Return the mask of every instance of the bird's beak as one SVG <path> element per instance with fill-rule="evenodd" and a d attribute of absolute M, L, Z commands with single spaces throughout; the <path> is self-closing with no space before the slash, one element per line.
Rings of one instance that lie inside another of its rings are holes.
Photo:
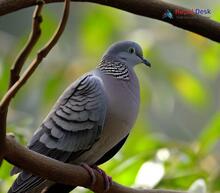
<path fill-rule="evenodd" d="M 143 64 L 144 64 L 149 67 L 151 67 L 151 63 L 147 60 L 143 58 L 142 59 Z"/>

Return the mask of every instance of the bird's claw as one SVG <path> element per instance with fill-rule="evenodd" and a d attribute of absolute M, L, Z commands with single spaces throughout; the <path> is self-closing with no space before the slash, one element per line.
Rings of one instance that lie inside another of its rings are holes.
<path fill-rule="evenodd" d="M 95 165 L 89 166 L 89 165 L 85 163 L 81 163 L 80 165 L 88 172 L 91 178 L 91 186 L 92 186 L 96 183 L 96 179 L 97 179 L 95 174 L 94 171 L 95 170 L 100 174 L 101 174 L 103 178 L 105 185 L 104 183 L 105 192 L 107 192 L 110 188 L 112 184 L 112 178 L 109 176 L 101 169 L 97 166 Z"/>
<path fill-rule="evenodd" d="M 104 171 L 97 166 L 95 165 L 94 165 L 91 167 L 97 171 L 97 172 L 101 174 L 104 180 L 105 185 L 104 183 L 105 191 L 106 193 L 110 188 L 112 184 L 112 178 L 105 173 L 105 171 Z"/>
<path fill-rule="evenodd" d="M 93 170 L 93 168 L 91 168 L 88 164 L 84 163 L 79 164 L 88 172 L 91 178 L 91 186 L 93 186 L 95 184 L 96 180 L 96 176 Z"/>

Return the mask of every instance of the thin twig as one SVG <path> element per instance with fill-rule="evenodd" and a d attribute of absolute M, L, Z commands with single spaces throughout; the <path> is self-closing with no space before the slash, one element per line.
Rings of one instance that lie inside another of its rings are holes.
<path fill-rule="evenodd" d="M 17 80 L 4 96 L 0 103 L 0 148 L 0 162 L 4 152 L 5 139 L 6 131 L 6 126 L 7 110 L 11 100 L 15 95 L 18 91 L 26 82 L 31 76 L 35 70 L 41 62 L 47 55 L 57 42 L 60 37 L 62 34 L 65 28 L 69 14 L 70 0 L 65 0 L 64 10 L 62 18 L 58 27 L 58 28 L 54 34 L 54 35 L 44 48 L 43 48 L 38 52 L 37 56 L 23 74 L 20 79 Z"/>
<path fill-rule="evenodd" d="M 43 178 L 59 183 L 75 186 L 82 186 L 88 188 L 94 192 L 99 193 L 104 193 L 104 183 L 102 175 L 97 172 L 95 172 L 97 179 L 95 184 L 91 188 L 91 180 L 90 176 L 87 171 L 80 166 L 61 162 L 33 151 L 27 148 L 20 145 L 12 138 L 9 135 L 6 139 L 6 150 L 5 159 L 11 163 L 25 170 Z M 153 190 L 149 189 L 141 190 L 131 188 L 123 186 L 115 182 L 113 184 L 107 193 L 187 193 L 182 191 L 166 190 Z"/>
<path fill-rule="evenodd" d="M 18 56 L 13 66 L 14 66 L 11 70 L 9 85 L 8 90 L 13 86 L 20 77 L 20 73 L 23 66 L 26 60 L 32 49 L 37 42 L 39 38 L 41 33 L 40 24 L 42 20 L 41 13 L 42 8 L 44 3 L 42 2 L 44 1 L 39 1 L 33 14 L 32 29 L 30 37 L 27 43 L 24 48 Z M 0 102 L 0 166 L 3 157 L 4 151 L 4 147 L 6 132 L 7 123 L 7 119 L 8 107 L 11 99 L 4 103 Z M 12 94 L 11 98 L 14 96 Z"/>
<path fill-rule="evenodd" d="M 0 107 L 3 109 L 9 104 L 12 98 L 18 91 L 26 82 L 30 77 L 41 62 L 43 59 L 49 52 L 57 42 L 61 35 L 65 27 L 69 13 L 69 8 L 70 0 L 65 0 L 65 2 L 64 13 L 59 26 L 55 34 L 46 46 L 39 51 L 36 58 L 34 59 L 30 65 L 26 70 L 22 76 L 8 91 L 5 95 L 0 103 Z"/>
<path fill-rule="evenodd" d="M 33 48 L 36 44 L 41 34 L 41 30 L 40 25 L 42 21 L 41 11 L 44 4 L 44 2 L 39 0 L 36 8 L 33 14 L 32 29 L 29 39 L 27 43 L 21 52 L 16 59 L 13 67 L 11 70 L 10 79 L 9 90 L 13 85 L 20 77 L 20 73 L 23 66 L 26 60 Z"/>
<path fill-rule="evenodd" d="M 42 61 L 43 58 L 47 55 L 57 42 L 62 34 L 64 30 L 68 19 L 69 13 L 70 4 L 70 0 L 65 0 L 65 2 L 63 14 L 62 18 L 58 27 L 58 28 L 55 33 L 51 39 L 44 48 L 42 48 L 38 54 L 37 59 L 41 61 Z"/>

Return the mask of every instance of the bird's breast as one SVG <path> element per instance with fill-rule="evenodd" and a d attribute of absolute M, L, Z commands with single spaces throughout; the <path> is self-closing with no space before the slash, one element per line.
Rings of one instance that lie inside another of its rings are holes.
<path fill-rule="evenodd" d="M 103 130 L 100 139 L 101 143 L 106 146 L 110 149 L 115 145 L 121 141 L 126 135 L 128 135 L 134 124 L 137 117 L 139 106 L 140 97 L 139 90 L 139 84 L 137 79 L 134 79 L 131 81 L 118 80 L 113 77 L 107 76 L 103 78 L 104 87 L 107 98 L 107 113 Z"/>
<path fill-rule="evenodd" d="M 131 84 L 132 83 L 125 81 L 121 81 L 115 84 L 113 80 L 110 86 L 109 84 L 106 88 L 108 89 L 107 96 L 107 102 L 108 106 L 107 111 L 106 123 L 108 123 L 108 119 L 112 119 L 110 120 L 116 123 L 114 124 L 118 124 L 118 129 L 120 129 L 122 123 L 123 125 L 128 125 L 128 127 L 132 127 L 136 119 L 139 107 L 139 88 L 135 87 L 135 85 Z M 127 129 L 132 129 L 130 128 L 124 128 Z"/>

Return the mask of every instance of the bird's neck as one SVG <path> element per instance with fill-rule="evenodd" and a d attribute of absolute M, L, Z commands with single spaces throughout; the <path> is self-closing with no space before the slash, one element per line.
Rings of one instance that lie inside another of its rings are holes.
<path fill-rule="evenodd" d="M 106 56 L 103 57 L 98 67 L 104 74 L 110 75 L 118 79 L 125 80 L 127 81 L 131 79 L 130 78 L 129 68 L 126 64 L 115 57 L 106 55 Z"/>

